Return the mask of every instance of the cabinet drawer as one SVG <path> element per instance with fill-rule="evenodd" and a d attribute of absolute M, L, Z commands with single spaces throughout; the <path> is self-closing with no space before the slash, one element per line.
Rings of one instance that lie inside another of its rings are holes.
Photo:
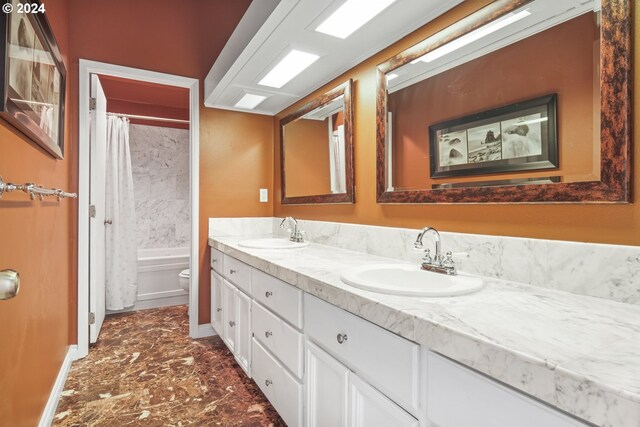
<path fill-rule="evenodd" d="M 223 264 L 223 275 L 228 280 L 234 284 L 245 293 L 250 294 L 251 274 L 251 267 L 236 259 L 225 254 Z"/>
<path fill-rule="evenodd" d="M 253 338 L 252 353 L 252 370 L 253 378 L 268 399 L 288 426 L 293 427 L 298 426 L 302 426 L 302 402 L 303 390 L 301 384 L 296 381 L 262 346 L 255 338 Z"/>
<path fill-rule="evenodd" d="M 428 423 L 442 427 L 455 427 L 471 425 L 475 427 L 512 426 L 525 427 L 584 427 L 588 425 L 561 413 L 520 393 L 510 389 L 484 376 L 434 353 L 427 353 L 427 390 L 426 394 Z"/>
<path fill-rule="evenodd" d="M 302 329 L 303 322 L 302 315 L 302 291 L 274 277 L 255 269 L 252 269 L 252 297 L 266 307 L 299 329 Z"/>
<path fill-rule="evenodd" d="M 223 272 L 223 253 L 217 249 L 211 248 L 211 260 L 210 265 L 217 273 L 222 274 Z"/>
<path fill-rule="evenodd" d="M 252 306 L 252 328 L 254 335 L 258 341 L 275 355 L 281 363 L 289 369 L 296 377 L 301 378 L 303 373 L 303 348 L 304 342 L 302 334 L 259 304 L 253 301 Z"/>
<path fill-rule="evenodd" d="M 306 334 L 372 385 L 415 416 L 419 413 L 419 361 L 420 347 L 415 344 L 309 294 L 305 294 L 305 330 Z"/>

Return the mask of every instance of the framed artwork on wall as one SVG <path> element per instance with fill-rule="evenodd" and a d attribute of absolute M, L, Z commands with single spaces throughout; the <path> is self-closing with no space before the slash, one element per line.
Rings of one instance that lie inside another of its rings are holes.
<path fill-rule="evenodd" d="M 2 85 L 0 85 L 0 117 L 19 130 L 52 155 L 60 159 L 64 159 L 64 104 L 66 72 L 59 49 L 45 14 L 44 4 L 37 0 L 25 1 L 12 0 L 4 2 L 3 9 L 4 13 L 0 14 L 0 22 L 2 26 L 1 61 Z"/>
<path fill-rule="evenodd" d="M 557 102 L 557 95 L 553 94 L 436 124 L 429 127 L 430 155 L 430 176 L 434 178 L 551 169 L 558 167 L 558 148 L 556 118 Z"/>

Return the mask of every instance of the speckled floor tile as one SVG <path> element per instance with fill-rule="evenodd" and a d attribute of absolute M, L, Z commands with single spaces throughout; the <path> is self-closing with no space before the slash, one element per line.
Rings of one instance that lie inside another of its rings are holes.
<path fill-rule="evenodd" d="M 105 319 L 99 341 L 91 347 L 88 357 L 73 364 L 54 418 L 54 426 L 260 426 L 284 426 L 284 423 L 253 381 L 247 378 L 219 337 L 192 340 L 188 336 L 188 319 L 186 305 L 109 316 Z"/>

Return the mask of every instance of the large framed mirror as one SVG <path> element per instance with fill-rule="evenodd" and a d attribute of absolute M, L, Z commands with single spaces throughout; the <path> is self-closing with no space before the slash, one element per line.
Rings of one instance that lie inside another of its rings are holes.
<path fill-rule="evenodd" d="M 479 9 L 378 66 L 377 121 L 377 202 L 384 203 L 627 203 L 631 200 L 632 91 L 631 86 L 631 0 L 566 0 L 497 0 Z"/>
<path fill-rule="evenodd" d="M 280 137 L 282 196 L 282 204 L 354 203 L 353 131 L 352 81 L 350 80 L 312 101 L 280 121 Z"/>

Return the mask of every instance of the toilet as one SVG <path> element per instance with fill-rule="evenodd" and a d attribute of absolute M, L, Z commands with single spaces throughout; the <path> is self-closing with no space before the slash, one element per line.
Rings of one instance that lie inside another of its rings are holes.
<path fill-rule="evenodd" d="M 182 289 L 186 291 L 190 290 L 189 289 L 190 270 L 189 269 L 185 269 L 179 273 L 179 284 Z"/>

